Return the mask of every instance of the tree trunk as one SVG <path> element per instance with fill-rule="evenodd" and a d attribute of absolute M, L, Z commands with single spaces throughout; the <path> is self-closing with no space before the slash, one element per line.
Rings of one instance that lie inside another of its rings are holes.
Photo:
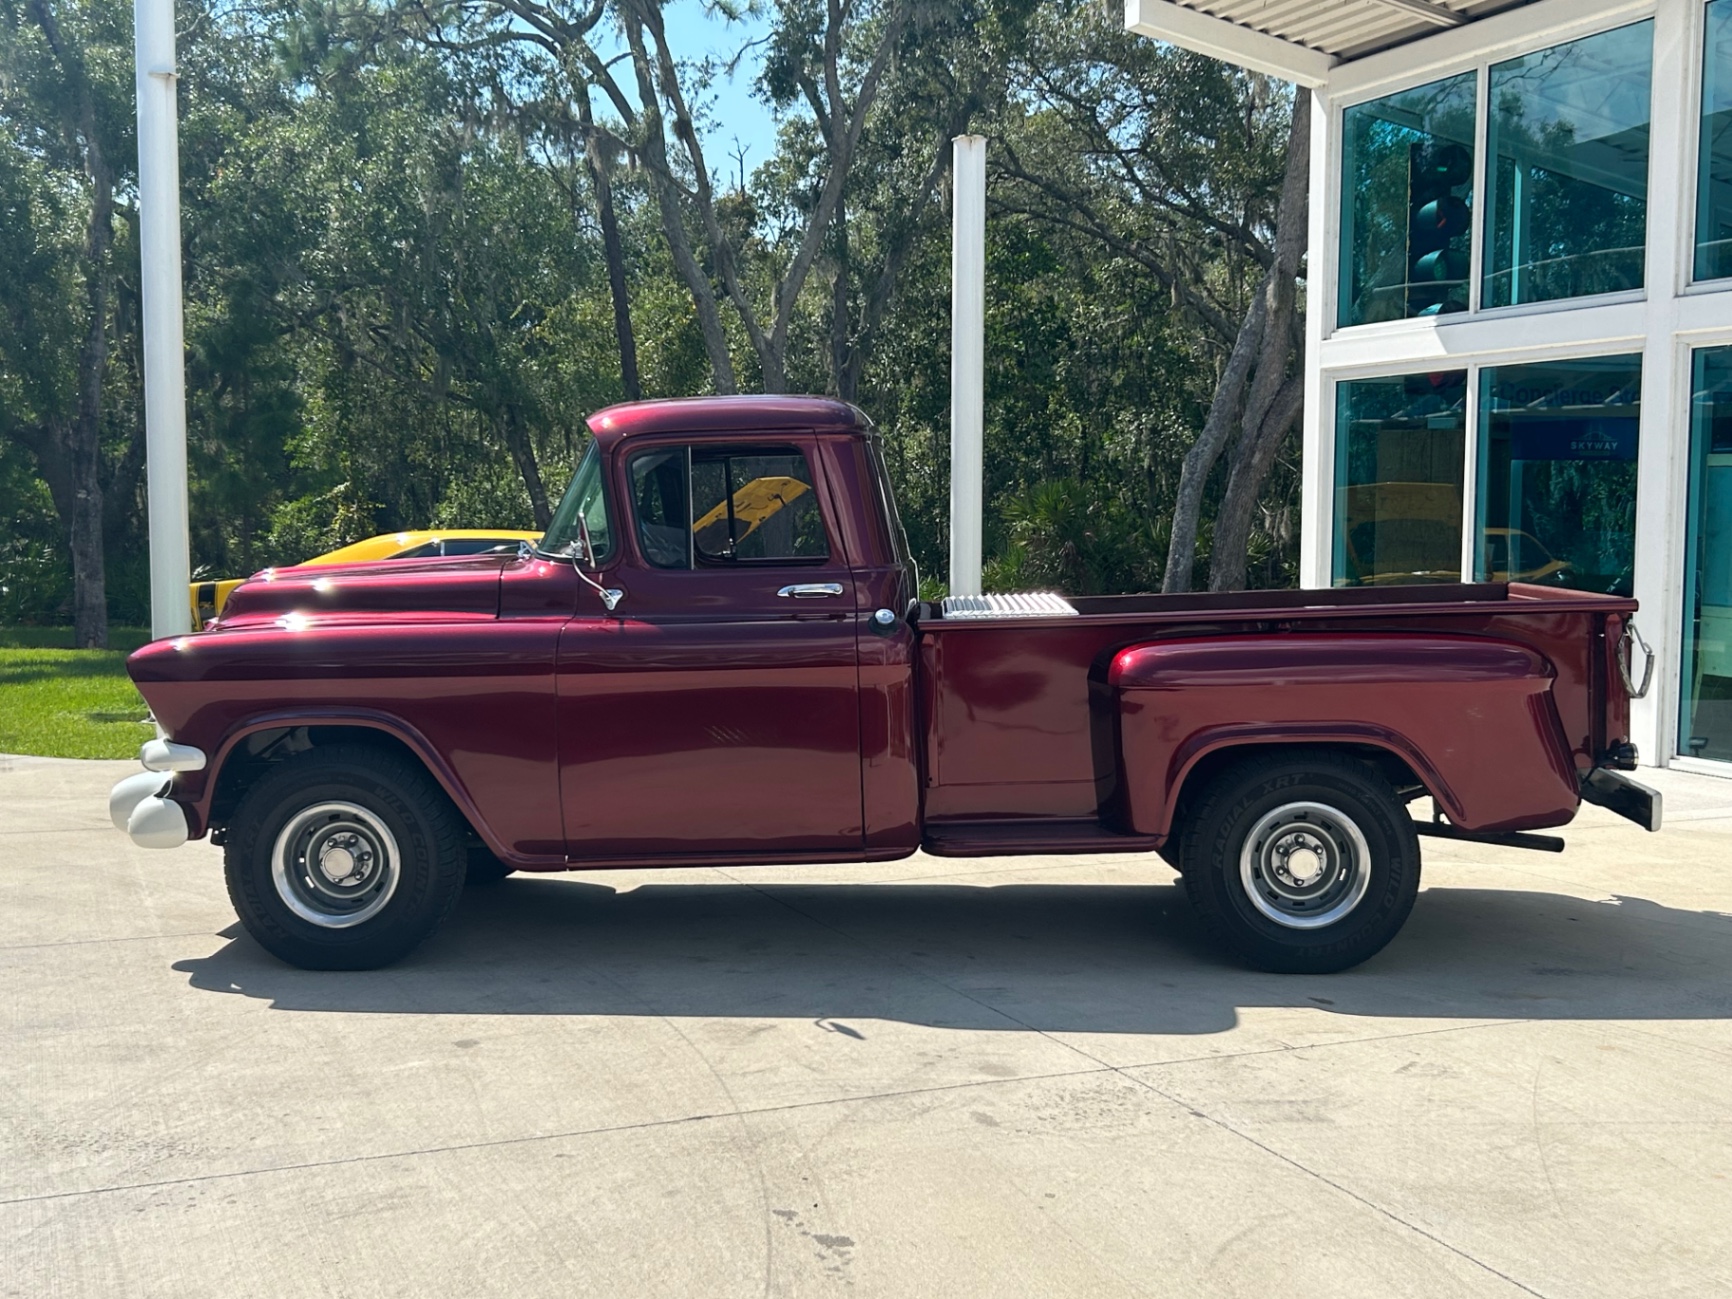
<path fill-rule="evenodd" d="M 502 417 L 503 432 L 508 450 L 529 494 L 536 528 L 545 532 L 551 521 L 551 512 L 545 486 L 541 477 L 533 446 L 519 408 L 514 403 L 505 410 Z"/>
<path fill-rule="evenodd" d="M 645 168 L 656 196 L 663 229 L 676 269 L 692 295 L 712 374 L 712 383 L 718 393 L 729 394 L 738 390 L 732 359 L 712 285 L 704 268 L 696 261 L 683 222 L 679 188 L 667 161 L 659 94 L 652 71 L 639 17 L 628 8 L 622 18 L 640 95 L 641 147 Z"/>
<path fill-rule="evenodd" d="M 623 392 L 627 400 L 639 400 L 642 395 L 634 333 L 629 304 L 623 248 L 613 198 L 611 183 L 594 126 L 587 84 L 576 95 L 585 145 L 585 159 L 594 189 L 608 272 L 616 336 L 620 360 Z"/>
<path fill-rule="evenodd" d="M 1231 442 L 1233 450 L 1227 493 L 1217 516 L 1211 550 L 1211 589 L 1238 589 L 1243 587 L 1251 512 L 1293 413 L 1276 429 L 1277 417 L 1292 397 L 1286 385 L 1293 348 L 1297 274 L 1307 240 L 1310 103 L 1307 95 L 1295 95 L 1282 192 L 1277 215 L 1274 260 L 1256 289 L 1216 389 L 1203 431 L 1182 464 L 1162 591 L 1179 592 L 1191 589 L 1203 497 L 1211 472 Z"/>
<path fill-rule="evenodd" d="M 1245 585 L 1250 527 L 1255 505 L 1280 447 L 1303 405 L 1303 377 L 1287 374 L 1295 348 L 1297 321 L 1296 279 L 1307 242 L 1310 103 L 1307 95 L 1296 93 L 1283 188 L 1278 211 L 1274 262 L 1267 281 L 1270 303 L 1256 375 L 1246 407 L 1241 434 L 1234 448 L 1228 483 L 1216 521 L 1211 557 L 1210 589 L 1217 591 L 1241 590 Z"/>
<path fill-rule="evenodd" d="M 70 509 L 60 510 L 62 523 L 67 527 L 74 582 L 75 645 L 79 648 L 106 648 L 108 639 L 104 545 L 101 425 L 103 384 L 107 366 L 114 180 L 99 136 L 94 96 L 79 51 L 65 43 L 56 18 L 44 0 L 33 0 L 30 9 L 67 78 L 77 118 L 64 123 L 69 139 L 81 143 L 92 195 L 84 242 L 87 327 L 78 362 L 77 411 L 63 438 L 49 438 L 64 447 L 70 487 Z"/>
<path fill-rule="evenodd" d="M 101 437 L 102 392 L 107 363 L 109 278 L 111 271 L 109 252 L 112 236 L 112 183 L 100 145 L 92 136 L 87 141 L 88 166 L 92 183 L 92 208 L 85 239 L 87 308 L 90 315 L 85 341 L 79 356 L 79 409 L 71 430 L 70 458 L 73 482 L 73 508 L 69 522 L 74 581 L 75 645 L 79 648 L 106 648 L 108 640 L 104 538 L 104 504 Z M 87 120 L 94 126 L 93 112 Z"/>
<path fill-rule="evenodd" d="M 832 293 L 830 344 L 833 389 L 840 400 L 852 402 L 856 396 L 856 370 L 851 359 L 850 332 L 849 251 L 845 206 L 839 202 L 834 218 L 836 246 Z"/>
<path fill-rule="evenodd" d="M 1267 319 L 1268 300 L 1261 287 L 1254 296 L 1215 391 L 1202 433 L 1184 457 L 1176 498 L 1162 589 L 1166 594 L 1190 591 L 1203 495 L 1209 475 L 1225 447 L 1239 417 L 1254 355 L 1258 352 Z"/>
<path fill-rule="evenodd" d="M 1236 446 L 1227 487 L 1216 522 L 1211 558 L 1210 590 L 1234 591 L 1245 589 L 1251 520 L 1261 489 L 1290 430 L 1303 411 L 1304 384 L 1302 375 L 1288 377 L 1261 424 L 1254 430 L 1248 424 Z"/>

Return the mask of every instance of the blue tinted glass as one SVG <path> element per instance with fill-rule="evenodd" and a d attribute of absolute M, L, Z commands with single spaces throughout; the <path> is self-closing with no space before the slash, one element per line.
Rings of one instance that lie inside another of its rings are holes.
<path fill-rule="evenodd" d="M 1485 369 L 1481 374 L 1477 571 L 1479 580 L 1533 582 L 1629 596 L 1632 582 L 1641 376 L 1639 355 Z"/>
<path fill-rule="evenodd" d="M 1647 20 L 1492 66 L 1490 74 L 1487 172 L 1488 224 L 1482 305 L 1492 307 L 1634 289 L 1643 287 L 1652 68 L 1653 23 Z"/>
<path fill-rule="evenodd" d="M 1340 586 L 1454 582 L 1460 579 L 1466 371 L 1344 382 L 1337 386 L 1337 410 L 1334 584 Z"/>
<path fill-rule="evenodd" d="M 1343 326 L 1466 310 L 1468 298 L 1476 79 L 1470 72 L 1345 110 L 1339 324 Z"/>
<path fill-rule="evenodd" d="M 1679 740 L 1680 752 L 1709 759 L 1732 760 L 1732 348 L 1698 351 L 1694 359 L 1682 696 Z"/>
<path fill-rule="evenodd" d="M 1694 276 L 1699 280 L 1732 276 L 1732 0 L 1716 0 L 1707 6 Z"/>

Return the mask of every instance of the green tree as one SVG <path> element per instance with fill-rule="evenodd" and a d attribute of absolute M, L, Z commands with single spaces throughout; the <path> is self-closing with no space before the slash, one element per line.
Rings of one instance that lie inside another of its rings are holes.
<path fill-rule="evenodd" d="M 78 646 L 101 647 L 107 644 L 104 502 L 115 467 L 105 448 L 105 391 L 115 330 L 117 192 L 129 184 L 136 157 L 131 132 L 130 11 L 106 0 L 3 0 L 0 9 L 0 197 L 7 213 L 6 262 L 25 274 L 0 276 L 0 302 L 9 324 L 0 340 L 5 389 L 0 431 L 30 452 L 49 491 L 66 536 L 72 566 L 75 634 Z"/>

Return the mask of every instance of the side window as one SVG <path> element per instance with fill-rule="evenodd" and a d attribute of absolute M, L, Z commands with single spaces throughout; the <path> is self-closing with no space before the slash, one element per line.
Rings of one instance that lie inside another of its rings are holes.
<path fill-rule="evenodd" d="M 660 568 L 683 568 L 733 564 L 815 561 L 829 557 L 829 545 L 810 467 L 801 452 L 787 448 L 731 448 L 679 447 L 643 452 L 630 463 L 631 487 L 641 547 L 648 562 Z"/>
<path fill-rule="evenodd" d="M 631 464 L 632 493 L 641 548 L 648 563 L 660 568 L 687 568 L 691 566 L 686 513 L 687 491 L 686 482 L 687 448 L 681 447 L 654 451 L 636 457 Z"/>
<path fill-rule="evenodd" d="M 692 467 L 692 535 L 698 563 L 818 560 L 828 557 L 829 547 L 811 473 L 804 456 L 793 450 L 694 449 Z"/>

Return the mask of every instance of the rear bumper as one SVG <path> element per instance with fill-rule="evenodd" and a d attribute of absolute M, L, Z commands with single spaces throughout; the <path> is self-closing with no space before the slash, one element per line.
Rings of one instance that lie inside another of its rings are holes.
<path fill-rule="evenodd" d="M 1591 771 L 1583 778 L 1581 790 L 1583 800 L 1608 809 L 1653 833 L 1661 829 L 1663 802 L 1660 792 L 1643 785 L 1620 772 L 1601 767 Z"/>

